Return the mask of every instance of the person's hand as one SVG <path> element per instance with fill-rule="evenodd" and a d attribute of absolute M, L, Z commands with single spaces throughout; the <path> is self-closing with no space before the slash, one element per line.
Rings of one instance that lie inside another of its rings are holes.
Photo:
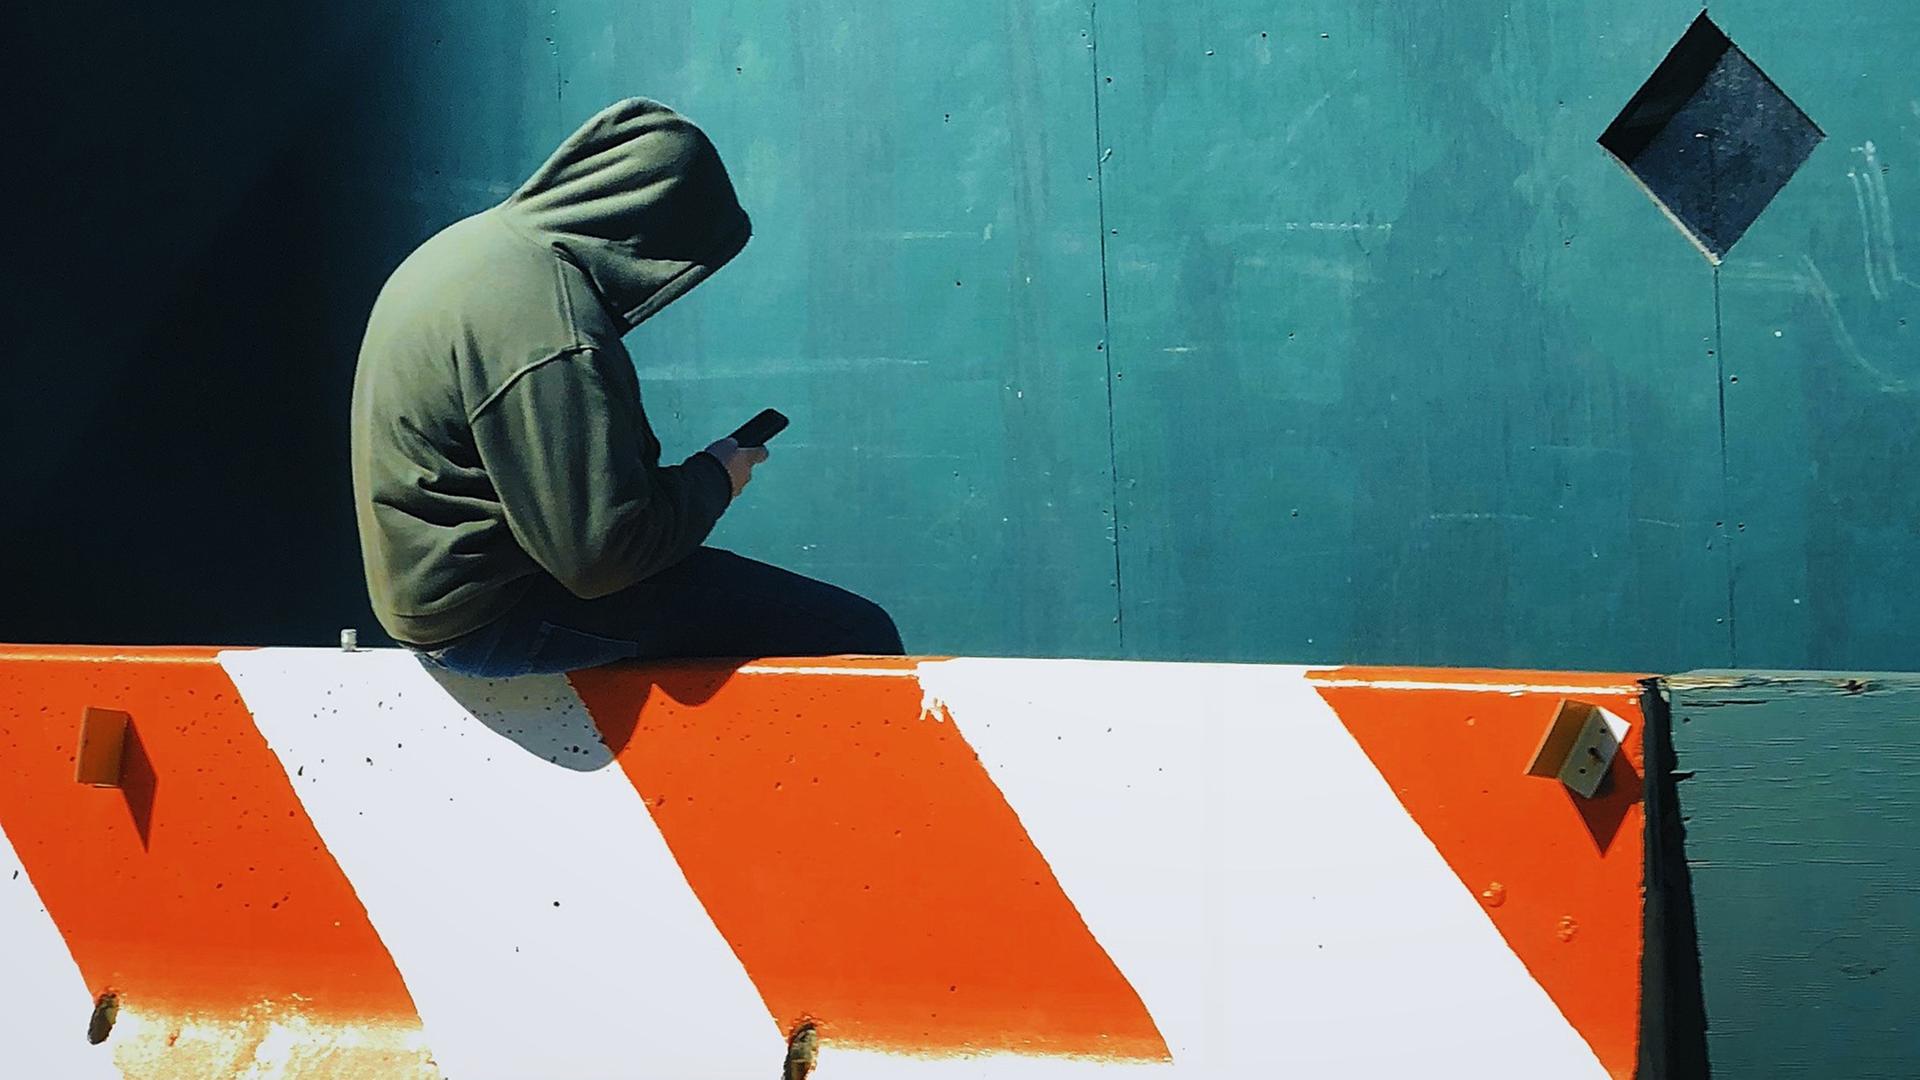
<path fill-rule="evenodd" d="M 750 482 L 753 468 L 769 459 L 769 453 L 765 447 L 741 447 L 730 437 L 714 442 L 704 452 L 715 458 L 725 469 L 731 482 L 733 495 L 738 497 Z"/>

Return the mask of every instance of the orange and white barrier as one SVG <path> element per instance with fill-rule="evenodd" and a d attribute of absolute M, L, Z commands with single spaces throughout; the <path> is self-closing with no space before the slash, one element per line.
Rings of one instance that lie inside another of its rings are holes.
<path fill-rule="evenodd" d="M 1641 941 L 1640 681 L 1628 676 L 1001 660 L 818 661 L 612 669 L 492 682 L 436 673 L 399 651 L 11 649 L 0 657 L 0 1076 L 775 1077 L 802 1020 L 819 1027 L 818 1080 L 936 1076 L 1060 1078 L 1139 1071 L 1194 1077 L 1348 1076 L 1631 1077 L 1635 1063 Z M 1590 801 L 1524 771 L 1562 700 L 1596 703 L 1629 726 L 1608 787 Z M 77 723 L 89 706 L 131 716 L 118 789 L 75 783 Z M 101 1046 L 87 1032 L 104 994 L 115 1008 Z"/>

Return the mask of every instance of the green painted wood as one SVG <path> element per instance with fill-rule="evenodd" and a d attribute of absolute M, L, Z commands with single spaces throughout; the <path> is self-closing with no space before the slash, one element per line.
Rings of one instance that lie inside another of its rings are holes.
<path fill-rule="evenodd" d="M 1875 0 L 1815 10 L 1781 0 L 1733 0 L 1710 9 L 1723 28 L 1830 136 L 1726 260 L 1721 272 L 1729 443 L 1729 472 L 1740 666 L 1914 668 L 1910 616 L 1920 602 L 1920 492 L 1911 481 L 1920 465 L 1920 221 L 1920 92 L 1912 77 L 1910 54 L 1920 35 L 1920 9 L 1902 0 Z"/>
<path fill-rule="evenodd" d="M 1484 0 L 1444 5 L 1217 2 L 1198 7 L 1110 0 L 1098 4 L 1105 194 L 1128 651 L 1136 655 L 1624 667 L 1722 660 L 1727 656 L 1723 559 L 1713 548 L 1720 501 L 1710 269 L 1594 141 L 1699 11 L 1680 0 L 1524 6 Z"/>
<path fill-rule="evenodd" d="M 1710 1063 L 1714 1076 L 1840 1080 L 1920 1076 L 1920 867 L 1920 675 L 1698 672 L 1664 680 L 1670 696 L 1678 794 L 1697 927 Z"/>

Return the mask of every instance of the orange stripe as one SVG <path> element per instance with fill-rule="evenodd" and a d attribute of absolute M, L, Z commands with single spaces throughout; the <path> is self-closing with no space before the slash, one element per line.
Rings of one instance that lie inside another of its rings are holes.
<path fill-rule="evenodd" d="M 0 819 L 91 989 L 116 989 L 125 1005 L 145 1012 L 229 1016 L 265 1002 L 292 1004 L 307 1014 L 419 1025 L 413 1002 L 353 890 L 318 836 L 283 770 L 210 650 L 173 650 L 140 657 L 170 661 L 162 666 L 124 661 L 129 650 L 16 650 L 0 662 Z M 73 780 L 75 741 L 81 712 L 89 705 L 125 710 L 133 716 L 121 790 L 84 787 Z"/>
<path fill-rule="evenodd" d="M 916 679 L 745 675 L 684 668 L 671 671 L 603 670 L 575 673 L 572 681 L 651 812 L 688 880 L 783 1029 L 811 1017 L 829 1042 L 917 1052 L 1007 1051 L 1163 1060 L 1168 1048 L 1136 992 L 1093 937 L 970 746 L 951 723 L 923 717 Z"/>
<path fill-rule="evenodd" d="M 115 646 L 28 645 L 0 644 L 0 663 L 64 661 L 115 661 L 123 663 L 196 663 L 214 659 L 222 649 L 212 647 L 190 646 L 148 647 Z"/>
<path fill-rule="evenodd" d="M 1511 696 L 1451 690 L 1388 690 L 1344 687 L 1319 690 L 1463 883 L 1474 893 L 1510 946 L 1615 1077 L 1633 1077 L 1637 1052 L 1642 937 L 1640 892 L 1643 874 L 1641 719 L 1637 697 L 1618 695 L 1595 700 L 1633 725 L 1599 798 L 1585 801 L 1554 781 L 1523 775 L 1561 697 L 1557 694 Z M 1312 673 L 1312 677 L 1346 680 L 1519 683 L 1616 688 L 1636 684 L 1636 677 L 1553 673 L 1475 672 L 1366 668 Z"/>

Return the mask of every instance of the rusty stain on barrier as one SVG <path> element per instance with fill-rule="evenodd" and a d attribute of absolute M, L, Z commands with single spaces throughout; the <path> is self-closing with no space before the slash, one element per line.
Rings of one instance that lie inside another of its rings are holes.
<path fill-rule="evenodd" d="M 815 1024 L 810 1020 L 800 1022 L 789 1039 L 781 1080 L 806 1080 L 817 1065 L 818 1047 L 818 1032 Z"/>
<path fill-rule="evenodd" d="M 87 1036 L 90 1044 L 98 1045 L 106 1040 L 110 1035 L 117 1018 L 118 1008 L 118 997 L 116 992 L 110 989 L 102 992 L 97 997 L 90 1017 Z"/>

